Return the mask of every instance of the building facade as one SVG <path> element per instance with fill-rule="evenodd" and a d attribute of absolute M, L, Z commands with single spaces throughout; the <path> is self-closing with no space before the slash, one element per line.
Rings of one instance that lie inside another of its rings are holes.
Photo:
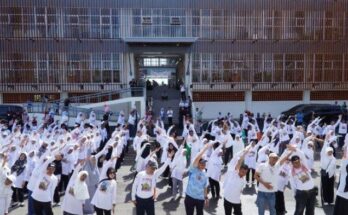
<path fill-rule="evenodd" d="M 206 113 L 215 111 L 216 105 L 221 105 L 221 111 L 237 113 L 247 109 L 257 112 L 276 112 L 272 104 L 277 104 L 279 111 L 297 103 L 342 101 L 348 99 L 348 0 L 155 0 L 1 0 L 0 5 L 0 100 L 4 103 L 18 103 L 39 100 L 44 93 L 53 99 L 127 87 L 130 80 L 142 78 L 142 66 L 148 62 L 157 61 L 151 65 L 161 67 L 170 64 L 168 59 L 176 58 L 180 65 L 176 69 L 176 79 L 184 80 L 197 107 L 205 107 Z M 230 104 L 235 104 L 232 111 Z"/>

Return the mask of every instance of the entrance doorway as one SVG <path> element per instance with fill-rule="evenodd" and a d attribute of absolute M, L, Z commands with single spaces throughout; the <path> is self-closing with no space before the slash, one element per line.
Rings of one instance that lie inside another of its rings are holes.
<path fill-rule="evenodd" d="M 136 55 L 135 60 L 136 79 L 139 81 L 147 84 L 148 87 L 149 83 L 155 87 L 158 86 L 166 86 L 170 88 L 177 88 L 179 84 L 183 81 L 184 73 L 184 57 L 179 55 Z"/>

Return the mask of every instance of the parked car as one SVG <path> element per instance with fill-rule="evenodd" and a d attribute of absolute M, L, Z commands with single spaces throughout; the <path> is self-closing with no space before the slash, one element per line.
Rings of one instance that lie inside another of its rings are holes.
<path fill-rule="evenodd" d="M 314 117 L 320 117 L 324 119 L 321 121 L 325 123 L 329 123 L 333 120 L 337 120 L 338 116 L 341 115 L 347 116 L 347 110 L 343 110 L 341 106 L 337 105 L 327 104 L 301 104 L 293 107 L 288 110 L 281 113 L 282 114 L 284 118 L 288 118 L 290 116 L 295 116 L 297 112 L 302 112 L 303 114 L 304 124 L 308 124 L 311 120 L 314 113 Z"/>
<path fill-rule="evenodd" d="M 22 106 L 18 105 L 0 105 L 0 120 L 8 120 L 9 118 L 9 114 L 13 114 L 14 113 L 18 115 L 22 115 L 23 111 L 24 113 L 24 108 Z"/>

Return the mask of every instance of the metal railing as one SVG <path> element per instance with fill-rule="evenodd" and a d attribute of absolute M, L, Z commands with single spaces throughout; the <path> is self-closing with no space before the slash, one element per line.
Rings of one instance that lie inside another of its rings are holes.
<path fill-rule="evenodd" d="M 112 91 L 101 92 L 90 94 L 80 96 L 70 97 L 67 99 L 69 99 L 69 103 L 75 106 L 78 106 L 82 104 L 91 103 L 98 103 L 103 102 L 120 99 L 120 98 L 135 97 L 143 97 L 145 94 L 145 88 L 141 87 L 131 87 L 133 88 L 120 89 Z M 52 103 L 63 104 L 63 106 L 66 99 L 62 99 L 50 101 Z"/>
<path fill-rule="evenodd" d="M 96 115 L 96 119 L 102 121 L 105 114 L 105 112 L 101 110 L 97 110 L 90 108 L 91 109 L 68 106 L 70 107 L 65 107 L 61 105 L 58 105 L 54 103 L 32 103 L 26 105 L 26 109 L 28 113 L 33 113 L 33 114 L 37 113 L 42 114 L 47 114 L 53 111 L 54 115 L 60 115 L 67 114 L 70 119 L 70 117 L 75 118 L 79 113 L 83 113 L 87 119 L 89 118 L 89 114 L 93 111 L 94 111 Z M 117 120 L 119 113 L 117 112 L 111 112 L 113 117 L 109 117 L 109 121 L 112 122 L 117 122 Z"/>
<path fill-rule="evenodd" d="M 94 92 L 103 90 L 106 91 L 112 91 L 116 89 L 122 89 L 127 88 L 128 84 L 114 83 L 10 83 L 0 83 L 0 92 L 23 92 L 30 93 L 41 92 L 39 93 L 46 92 L 56 93 L 63 92 L 76 92 L 80 93 L 89 92 Z"/>
<path fill-rule="evenodd" d="M 259 91 L 283 91 L 288 90 L 286 91 L 293 90 L 309 90 L 313 91 L 318 90 L 339 90 L 348 89 L 348 83 L 344 82 L 326 82 L 328 83 L 318 82 L 307 83 L 301 82 L 289 82 L 285 83 L 269 82 L 213 82 L 209 83 L 192 83 L 191 90 L 196 91 L 242 91 L 246 90 Z"/>

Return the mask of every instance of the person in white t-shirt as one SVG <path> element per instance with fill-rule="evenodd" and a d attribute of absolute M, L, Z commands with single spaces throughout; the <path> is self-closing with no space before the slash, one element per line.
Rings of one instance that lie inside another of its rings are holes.
<path fill-rule="evenodd" d="M 179 197 L 183 197 L 183 177 L 187 170 L 186 165 L 187 167 L 186 151 L 187 150 L 183 148 L 185 144 L 182 144 L 179 148 L 174 157 L 174 159 L 170 165 L 171 171 L 172 185 L 173 183 L 172 190 L 173 199 L 175 199 L 179 188 Z"/>
<path fill-rule="evenodd" d="M 164 171 L 170 163 L 171 159 L 174 155 L 173 152 L 168 155 L 168 159 L 166 161 L 162 166 L 162 167 L 157 170 L 157 163 L 151 160 L 148 161 L 146 165 L 146 170 L 142 171 L 137 174 L 132 186 L 132 191 L 131 195 L 132 201 L 136 207 L 136 214 L 150 214 L 155 215 L 155 210 L 154 201 L 157 195 L 156 189 L 156 185 L 157 179 Z"/>
<path fill-rule="evenodd" d="M 99 181 L 97 189 L 92 199 L 91 204 L 94 205 L 95 210 L 97 215 L 102 215 L 111 214 L 111 211 L 114 215 L 115 213 L 116 200 L 117 192 L 117 184 L 115 179 L 116 177 L 116 173 L 114 168 L 113 167 L 109 167 L 106 172 L 106 178 L 101 178 L 101 180 Z M 103 174 L 100 175 L 103 177 Z"/>
<path fill-rule="evenodd" d="M 281 160 L 276 153 L 270 153 L 268 157 L 268 162 L 263 163 L 259 165 L 257 169 L 256 168 L 255 178 L 259 183 L 258 187 L 258 191 L 256 203 L 258 207 L 259 215 L 263 215 L 265 212 L 265 205 L 268 205 L 269 210 L 271 215 L 276 215 L 275 204 L 275 198 L 276 198 L 275 194 L 277 186 L 277 182 L 279 171 L 280 166 L 287 160 L 291 153 L 283 153 Z"/>
<path fill-rule="evenodd" d="M 48 167 L 46 163 L 40 167 L 43 169 L 46 167 L 46 171 L 41 173 L 36 182 L 37 182 L 33 190 L 32 196 L 33 200 L 33 204 L 34 210 L 36 215 L 53 215 L 53 213 L 51 203 L 52 202 L 55 189 L 58 183 L 58 178 L 54 175 L 55 167 L 54 163 L 49 163 Z"/>
<path fill-rule="evenodd" d="M 223 186 L 224 192 L 224 205 L 225 215 L 231 215 L 233 210 L 235 215 L 242 215 L 242 210 L 241 201 L 240 197 L 244 187 L 246 186 L 245 176 L 248 171 L 248 165 L 243 164 L 244 158 L 248 151 L 251 147 L 249 146 L 242 151 L 236 154 L 236 156 L 231 160 L 225 179 Z"/>
<path fill-rule="evenodd" d="M 167 114 L 168 124 L 170 127 L 173 123 L 173 111 L 171 107 L 169 107 L 166 114 Z"/>
<path fill-rule="evenodd" d="M 291 167 L 290 180 L 291 188 L 295 196 L 296 204 L 295 214 L 303 214 L 306 209 L 306 214 L 314 215 L 316 192 L 317 192 L 315 188 L 314 181 L 311 175 L 311 171 L 306 164 L 304 154 L 299 150 L 295 148 L 289 148 L 292 153 L 294 153 L 291 158 Z"/>

